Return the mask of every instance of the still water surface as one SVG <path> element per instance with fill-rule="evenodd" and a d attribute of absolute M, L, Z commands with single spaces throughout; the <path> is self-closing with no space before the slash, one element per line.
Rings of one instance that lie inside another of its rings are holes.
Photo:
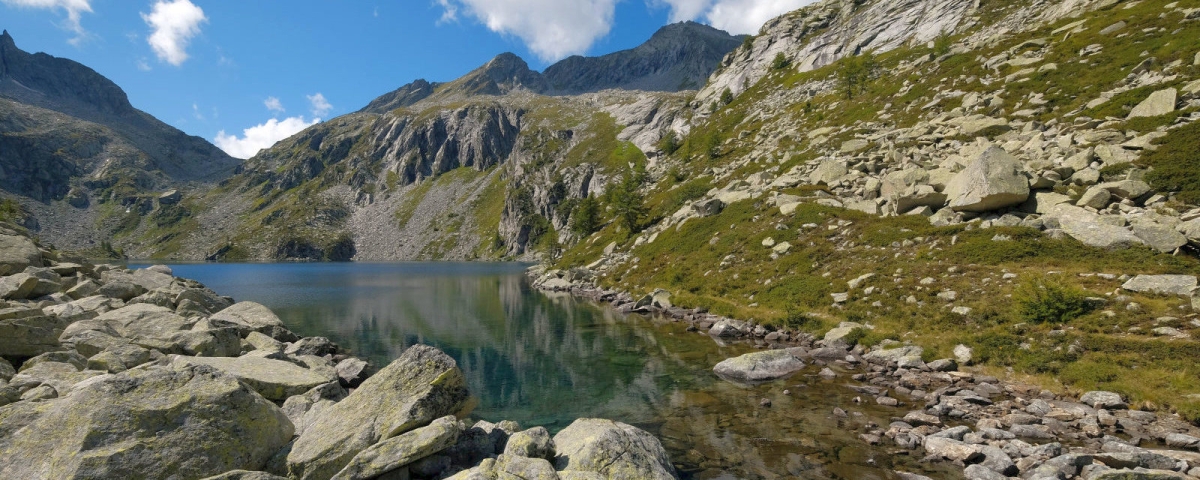
<path fill-rule="evenodd" d="M 710 370 L 718 361 L 756 349 L 752 343 L 723 344 L 703 334 L 685 332 L 684 325 L 657 318 L 620 314 L 609 307 L 563 295 L 549 295 L 533 289 L 523 275 L 524 265 L 507 263 L 463 263 L 323 264 L 172 264 L 177 276 L 195 279 L 223 295 L 259 302 L 274 310 L 290 329 L 303 336 L 324 336 L 383 367 L 409 346 L 419 343 L 433 345 L 454 356 L 480 402 L 472 417 L 491 421 L 516 420 L 525 428 L 541 425 L 555 432 L 579 417 L 610 418 L 643 428 L 659 436 L 684 478 L 814 478 L 875 479 L 894 478 L 892 468 L 918 472 L 926 466 L 890 447 L 868 447 L 856 436 L 868 421 L 885 426 L 901 411 L 857 404 L 847 379 L 821 380 L 815 367 L 789 379 L 752 387 L 737 386 L 720 380 Z M 832 415 L 834 406 L 852 413 L 847 419 Z M 936 478 L 948 478 L 944 472 L 924 472 Z M 765 397 L 774 403 L 770 408 L 758 405 Z"/>

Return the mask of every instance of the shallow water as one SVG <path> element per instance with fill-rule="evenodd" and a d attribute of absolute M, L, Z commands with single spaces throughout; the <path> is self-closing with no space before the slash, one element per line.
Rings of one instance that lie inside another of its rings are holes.
<path fill-rule="evenodd" d="M 378 365 L 386 365 L 410 345 L 421 343 L 438 346 L 456 359 L 481 403 L 471 416 L 491 421 L 516 420 L 525 428 L 540 425 L 557 432 L 578 417 L 609 418 L 638 426 L 659 436 L 684 478 L 815 478 L 874 479 L 895 478 L 892 469 L 920 472 L 927 467 L 897 448 L 869 447 L 856 437 L 862 425 L 872 421 L 883 426 L 907 410 L 857 404 L 847 376 L 830 381 L 816 376 L 816 366 L 791 379 L 751 387 L 737 386 L 718 379 L 710 370 L 718 361 L 756 349 L 751 342 L 724 344 L 702 334 L 685 332 L 685 325 L 658 318 L 621 314 L 608 307 L 562 295 L 548 295 L 531 288 L 520 264 L 446 263 L 344 264 L 172 264 L 176 275 L 200 281 L 221 294 L 261 303 L 273 309 L 292 330 L 303 336 L 325 336 Z M 851 412 L 850 418 L 838 418 L 831 413 L 835 406 Z M 946 472 L 924 471 L 933 478 L 949 478 Z M 763 397 L 773 401 L 772 407 L 759 407 Z"/>

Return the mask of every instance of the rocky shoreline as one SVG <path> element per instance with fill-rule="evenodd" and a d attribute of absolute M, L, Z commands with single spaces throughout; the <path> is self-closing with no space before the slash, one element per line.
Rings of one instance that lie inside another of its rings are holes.
<path fill-rule="evenodd" d="M 455 360 L 435 348 L 417 344 L 379 371 L 322 337 L 300 338 L 264 305 L 223 297 L 195 281 L 175 277 L 167 266 L 130 270 L 114 265 L 94 265 L 40 246 L 17 227 L 0 225 L 0 478 L 43 479 L 121 478 L 208 479 L 457 479 L 677 479 L 677 474 L 660 442 L 646 431 L 606 419 L 579 419 L 552 437 L 544 427 L 523 429 L 513 421 L 465 423 L 476 403 Z"/>
<path fill-rule="evenodd" d="M 1132 410 L 1120 394 L 1101 391 L 1086 392 L 1077 399 L 1018 382 L 1011 382 L 959 368 L 970 364 L 972 352 L 965 345 L 955 351 L 956 357 L 925 362 L 922 347 L 888 341 L 869 349 L 849 343 L 847 337 L 864 326 L 845 322 L 818 339 L 804 332 L 775 331 L 759 325 L 672 305 L 667 291 L 657 291 L 637 299 L 629 293 L 598 288 L 593 283 L 594 276 L 587 269 L 551 270 L 537 265 L 527 272 L 535 287 L 610 304 L 621 312 L 659 315 L 691 325 L 687 329 L 720 340 L 744 339 L 764 350 L 728 359 L 714 366 L 714 373 L 727 381 L 750 385 L 787 377 L 813 365 L 821 367 L 821 378 L 845 378 L 847 387 L 859 393 L 853 401 L 894 408 L 896 412 L 888 426 L 866 422 L 857 436 L 865 443 L 891 449 L 893 454 L 918 455 L 926 462 L 949 462 L 962 468 L 966 479 L 985 480 L 1017 477 L 1034 480 L 1066 479 L 1105 480 L 1128 479 L 1200 479 L 1200 429 L 1174 414 Z M 840 417 L 862 415 L 836 408 L 829 414 Z M 924 479 L 922 475 L 897 471 L 901 479 Z M 770 406 L 769 398 L 762 400 L 764 409 Z"/>

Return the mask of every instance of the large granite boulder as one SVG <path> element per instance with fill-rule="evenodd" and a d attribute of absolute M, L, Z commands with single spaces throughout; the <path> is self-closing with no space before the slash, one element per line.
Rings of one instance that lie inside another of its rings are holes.
<path fill-rule="evenodd" d="M 294 428 L 279 408 L 228 375 L 204 366 L 173 367 L 157 366 L 135 369 L 116 375 L 103 375 L 81 383 L 66 397 L 22 408 L 18 415 L 0 415 L 0 431 L 13 432 L 0 438 L 0 478 L 41 479 L 144 478 L 202 478 L 238 469 L 257 470 L 291 438 Z"/>
<path fill-rule="evenodd" d="M 553 437 L 557 453 L 555 460 L 556 469 L 565 474 L 571 472 L 594 473 L 611 480 L 634 480 L 677 479 L 676 472 L 660 442 L 651 434 L 630 425 L 603 419 L 579 419 Z"/>
<path fill-rule="evenodd" d="M 196 321 L 187 319 L 166 308 L 150 304 L 134 304 L 107 312 L 93 319 L 76 322 L 63 330 L 60 339 L 62 343 L 73 347 L 88 356 L 122 344 L 132 344 L 169 354 L 175 354 L 220 357 L 237 355 L 240 351 L 240 341 L 235 329 L 192 330 Z"/>
<path fill-rule="evenodd" d="M 1197 289 L 1198 283 L 1197 277 L 1193 275 L 1138 275 L 1123 284 L 1122 288 L 1133 292 L 1166 295 L 1190 296 Z"/>
<path fill-rule="evenodd" d="M 209 318 L 214 324 L 227 323 L 237 328 L 242 337 L 246 337 L 252 332 L 259 332 L 281 342 L 294 342 L 300 339 L 286 328 L 281 320 L 269 308 L 254 302 L 242 301 L 217 312 Z"/>
<path fill-rule="evenodd" d="M 1174 87 L 1162 90 L 1156 91 L 1132 109 L 1127 118 L 1150 117 L 1163 115 L 1175 111 L 1178 92 Z"/>
<path fill-rule="evenodd" d="M 33 292 L 39 285 L 39 279 L 31 275 L 24 273 L 16 274 L 0 278 L 0 299 L 22 300 L 30 297 Z"/>
<path fill-rule="evenodd" d="M 16 235 L 0 234 L 0 275 L 7 275 L 25 270 L 29 266 L 41 267 L 43 265 L 40 252 L 35 243 L 27 237 Z"/>
<path fill-rule="evenodd" d="M 297 438 L 287 460 L 290 476 L 301 479 L 323 479 L 331 477 L 343 468 L 359 453 L 382 440 L 394 437 L 428 424 L 438 418 L 454 414 L 465 416 L 473 406 L 467 387 L 465 377 L 453 359 L 436 348 L 416 344 L 388 366 L 367 380 L 352 394 L 329 409 Z"/>
<path fill-rule="evenodd" d="M 56 317 L 44 316 L 39 309 L 6 309 L 8 318 L 0 319 L 0 356 L 15 357 L 32 357 L 44 353 L 61 349 L 59 337 L 66 327 L 68 322 Z"/>
<path fill-rule="evenodd" d="M 983 152 L 963 170 L 954 176 L 946 187 L 945 192 L 949 202 L 948 206 L 955 211 L 984 212 L 1021 204 L 1027 200 L 1030 194 L 1028 178 L 1021 172 L 1021 164 L 1017 159 L 1000 148 L 993 146 Z"/>
<path fill-rule="evenodd" d="M 353 458 L 350 463 L 333 477 L 334 480 L 364 480 L 373 479 L 441 451 L 454 444 L 463 429 L 458 420 L 451 415 L 436 420 L 429 425 L 380 442 L 364 450 Z"/>
<path fill-rule="evenodd" d="M 770 350 L 749 353 L 722 361 L 715 366 L 713 370 L 719 376 L 727 380 L 744 383 L 759 382 L 764 382 L 786 377 L 804 368 L 805 364 L 801 357 L 801 350 L 797 348 Z"/>
<path fill-rule="evenodd" d="M 289 362 L 264 358 L 248 356 L 234 358 L 178 356 L 174 359 L 173 363 L 184 365 L 206 365 L 233 375 L 267 399 L 281 402 L 292 396 L 302 394 L 318 386 L 338 380 L 315 370 L 304 368 Z"/>
<path fill-rule="evenodd" d="M 1086 245 L 1108 249 L 1121 249 L 1145 243 L 1128 229 L 1118 226 L 1103 222 L 1098 215 L 1082 208 L 1067 204 L 1054 205 L 1046 219 L 1057 223 L 1060 229 L 1065 233 Z"/>

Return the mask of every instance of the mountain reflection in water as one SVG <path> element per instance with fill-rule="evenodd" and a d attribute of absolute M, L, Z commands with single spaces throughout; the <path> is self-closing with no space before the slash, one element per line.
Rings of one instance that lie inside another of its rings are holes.
<path fill-rule="evenodd" d="M 918 471 L 925 467 L 896 448 L 870 447 L 857 438 L 857 430 L 869 421 L 885 426 L 898 411 L 856 404 L 845 379 L 823 380 L 807 370 L 795 378 L 752 387 L 737 386 L 717 379 L 710 370 L 718 361 L 754 350 L 752 343 L 722 344 L 705 335 L 685 332 L 684 325 L 657 318 L 620 314 L 610 308 L 564 295 L 546 294 L 533 289 L 523 275 L 524 265 L 508 263 L 463 263 L 319 264 L 172 264 L 177 276 L 195 279 L 222 294 L 267 305 L 294 331 L 303 336 L 324 336 L 379 366 L 386 365 L 410 345 L 421 343 L 439 347 L 455 358 L 480 402 L 472 417 L 494 421 L 515 420 L 525 427 L 541 425 L 555 432 L 579 417 L 609 418 L 638 426 L 658 435 L 685 478 L 842 478 L 851 479 L 894 478 L 891 468 Z M 840 419 L 831 413 L 834 407 L 861 413 Z M 923 472 L 936 478 L 948 478 L 946 472 Z M 759 407 L 762 398 L 772 399 L 773 407 Z"/>

